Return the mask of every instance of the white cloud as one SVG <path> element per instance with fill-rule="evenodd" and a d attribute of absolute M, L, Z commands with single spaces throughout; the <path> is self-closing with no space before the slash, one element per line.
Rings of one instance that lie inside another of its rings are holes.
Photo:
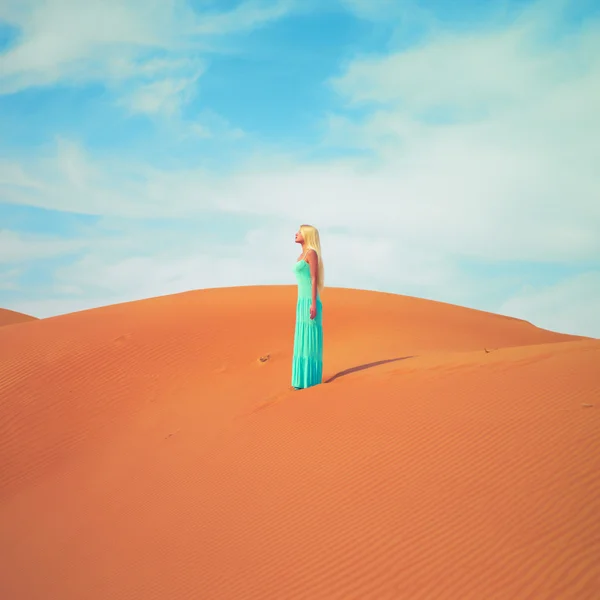
<path fill-rule="evenodd" d="M 261 3 L 251 0 L 242 3 L 230 11 L 217 13 L 195 13 L 185 0 L 89 0 L 85 2 L 74 0 L 55 0 L 48 2 L 41 0 L 5 0 L 0 7 L 0 18 L 18 28 L 20 33 L 17 43 L 0 55 L 0 94 L 14 93 L 33 86 L 45 86 L 61 83 L 74 84 L 101 82 L 114 92 L 129 109 L 148 114 L 164 111 L 167 115 L 177 113 L 179 106 L 191 97 L 204 67 L 201 52 L 215 46 L 215 38 L 254 28 L 282 17 L 295 7 L 291 0 L 276 0 Z"/>
<path fill-rule="evenodd" d="M 454 34 L 445 32 L 411 49 L 385 56 L 356 59 L 331 85 L 352 105 L 373 105 L 373 111 L 360 122 L 331 114 L 328 143 L 370 149 L 381 157 L 389 172 L 395 171 L 398 202 L 404 205 L 397 218 L 412 221 L 411 211 L 420 215 L 414 224 L 421 233 L 427 228 L 439 241 L 443 227 L 454 234 L 454 242 L 445 246 L 491 258 L 567 261 L 600 257 L 600 240 L 595 232 L 600 230 L 600 182 L 598 178 L 600 122 L 597 107 L 600 102 L 600 27 L 598 21 L 588 23 L 576 34 L 559 36 L 557 21 L 560 13 L 547 3 L 540 3 L 512 26 L 492 32 Z"/>
<path fill-rule="evenodd" d="M 395 37 L 400 37 L 410 28 L 420 28 L 425 27 L 430 28 L 436 25 L 433 13 L 417 0 L 339 0 L 342 6 L 357 17 L 365 20 L 385 22 L 389 24 L 394 24 L 396 31 Z"/>
<path fill-rule="evenodd" d="M 530 286 L 526 286 L 515 296 L 503 303 L 497 312 L 507 315 L 525 319 L 547 329 L 573 334 L 600 338 L 600 312 L 598 308 L 600 304 L 600 271 L 590 271 L 563 280 L 554 285 L 537 288 Z"/>
<path fill-rule="evenodd" d="M 240 128 L 233 125 L 226 119 L 210 110 L 204 110 L 197 114 L 194 122 L 190 123 L 185 123 L 185 126 L 181 128 L 181 138 L 197 137 L 197 138 L 225 140 L 230 141 L 242 139 L 247 135 L 245 131 Z"/>
<path fill-rule="evenodd" d="M 484 117 L 494 117 L 497 110 L 532 108 L 538 100 L 547 100 L 550 92 L 566 93 L 569 84 L 590 85 L 589 91 L 598 92 L 597 70 L 600 64 L 597 20 L 583 24 L 576 35 L 560 34 L 560 11 L 552 8 L 552 2 L 537 2 L 509 27 L 481 28 L 468 32 L 439 31 L 410 48 L 387 55 L 361 58 L 351 63 L 344 74 L 332 81 L 335 88 L 353 103 L 372 102 L 391 103 L 401 110 L 417 113 L 440 105 L 468 111 L 485 110 Z M 594 98 L 584 97 L 579 100 L 589 107 Z"/>
<path fill-rule="evenodd" d="M 301 223 L 307 214 L 323 227 L 343 226 L 370 235 L 397 238 L 407 253 L 447 253 L 493 259 L 566 262 L 593 259 L 600 255 L 600 209 L 593 199 L 600 196 L 600 187 L 593 175 L 594 167 L 583 158 L 565 169 L 552 148 L 522 151 L 517 148 L 506 149 L 487 139 L 485 128 L 470 135 L 465 128 L 431 129 L 420 127 L 422 133 L 413 137 L 411 153 L 405 157 L 387 159 L 376 165 L 341 160 L 319 165 L 304 164 L 273 156 L 252 159 L 234 173 L 216 175 L 196 168 L 167 171 L 124 163 L 119 157 L 99 161 L 91 159 L 79 146 L 61 140 L 57 156 L 40 161 L 34 169 L 0 168 L 0 178 L 10 182 L 4 194 L 7 201 L 73 212 L 134 218 L 191 218 L 212 210 L 289 218 Z"/>
<path fill-rule="evenodd" d="M 160 21 L 166 24 L 168 31 L 172 18 L 169 12 L 169 3 L 151 2 L 108 0 L 82 3 L 69 0 L 56 0 L 52 2 L 29 2 L 26 9 L 12 12 L 15 23 L 21 30 L 20 40 L 16 45 L 0 56 L 0 88 L 5 94 L 34 85 L 45 85 L 67 79 L 77 81 L 89 81 L 115 74 L 114 67 L 139 52 L 157 46 L 164 47 L 166 39 L 159 26 Z M 155 15 L 152 20 L 141 18 L 141 10 L 147 5 L 148 13 Z"/>
<path fill-rule="evenodd" d="M 156 114 L 163 114 L 169 116 L 179 114 L 181 107 L 190 101 L 194 92 L 194 86 L 201 74 L 201 70 L 189 77 L 176 79 L 172 78 L 163 79 L 140 85 L 122 99 L 120 103 L 128 108 L 131 112 L 151 115 Z"/>
<path fill-rule="evenodd" d="M 10 203 L 31 205 L 43 208 L 86 214 L 131 217 L 144 217 L 155 218 L 188 214 L 198 214 L 210 206 L 203 198 L 210 183 L 207 175 L 198 169 L 175 172 L 167 172 L 154 169 L 145 165 L 127 163 L 120 157 L 113 157 L 100 161 L 92 159 L 80 145 L 72 141 L 58 138 L 55 154 L 43 156 L 37 160 L 31 159 L 29 169 L 8 163 L 0 164 L 0 181 L 4 183 L 3 200 Z"/>
<path fill-rule="evenodd" d="M 203 15 L 196 23 L 193 28 L 194 32 L 206 35 L 222 35 L 251 29 L 281 18 L 298 8 L 300 3 L 295 0 L 280 0 L 273 2 L 250 0 L 237 6 L 229 12 Z"/>
<path fill-rule="evenodd" d="M 35 204 L 34 198 L 38 193 L 45 194 L 44 184 L 35 177 L 27 174 L 30 170 L 22 164 L 7 160 L 0 160 L 0 184 L 2 192 L 6 194 L 12 191 L 16 193 L 19 189 L 22 195 L 23 193 L 24 204 Z"/>
<path fill-rule="evenodd" d="M 389 18 L 391 12 L 395 12 L 395 11 L 399 5 L 404 3 L 397 0 L 341 0 L 341 4 L 349 10 L 358 16 L 364 18 L 377 20 L 382 19 Z"/>
<path fill-rule="evenodd" d="M 13 265 L 35 260 L 53 257 L 71 253 L 75 254 L 85 248 L 88 243 L 85 239 L 64 239 L 54 236 L 49 236 L 19 233 L 7 230 L 0 230 L 0 264 L 6 264 Z"/>
<path fill-rule="evenodd" d="M 439 34 L 415 48 L 378 58 L 356 59 L 332 84 L 349 103 L 373 102 L 384 103 L 358 122 L 334 113 L 324 143 L 370 149 L 372 157 L 321 161 L 320 165 L 255 148 L 253 156 L 221 175 L 196 168 L 165 171 L 132 164 L 120 157 L 98 160 L 64 141 L 56 155 L 31 166 L 0 164 L 0 179 L 7 183 L 7 201 L 83 213 L 132 217 L 194 217 L 210 209 L 302 220 L 307 213 L 322 226 L 348 227 L 369 236 L 397 237 L 405 252 L 497 259 L 563 262 L 594 259 L 600 256 L 600 181 L 598 177 L 600 125 L 600 28 L 597 21 L 585 26 L 577 35 L 559 37 L 550 44 L 546 38 L 558 13 L 537 8 L 510 26 L 488 33 Z M 459 115 L 459 121 L 443 124 L 424 117 L 431 110 L 447 110 Z M 150 111 L 159 107 L 140 95 L 138 108 Z M 210 125 L 188 134 L 211 136 Z M 79 156 L 77 169 L 67 169 L 75 154 Z"/>
<path fill-rule="evenodd" d="M 19 289 L 18 281 L 21 273 L 20 269 L 14 268 L 6 270 L 0 268 L 0 291 L 15 291 Z M 1 241 L 0 244 L 1 247 Z"/>

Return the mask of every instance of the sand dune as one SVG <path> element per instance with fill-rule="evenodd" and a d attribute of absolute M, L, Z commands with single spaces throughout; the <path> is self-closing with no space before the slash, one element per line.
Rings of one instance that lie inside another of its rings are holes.
<path fill-rule="evenodd" d="M 517 319 L 414 298 L 346 289 L 327 289 L 324 295 L 325 384 L 297 392 L 289 390 L 296 289 L 292 286 L 262 286 L 199 291 L 81 312 L 0 328 L 0 597 L 17 600 L 321 598 L 600 598 L 600 453 L 600 340 L 557 334 Z"/>
<path fill-rule="evenodd" d="M 21 313 L 6 309 L 0 309 L 0 326 L 8 325 L 35 320 L 37 320 L 35 317 Z"/>

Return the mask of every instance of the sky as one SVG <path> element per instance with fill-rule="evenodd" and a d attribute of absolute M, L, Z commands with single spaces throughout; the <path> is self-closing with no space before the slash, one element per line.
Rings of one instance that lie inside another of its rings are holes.
<path fill-rule="evenodd" d="M 600 337 L 600 6 L 596 0 L 241 0 L 1 0 L 0 5 L 0 307 L 43 317 L 199 288 L 295 283 L 293 265 L 299 253 L 293 237 L 302 222 L 320 229 L 326 286 L 376 290 L 442 301 L 519 318 L 558 332 Z"/>

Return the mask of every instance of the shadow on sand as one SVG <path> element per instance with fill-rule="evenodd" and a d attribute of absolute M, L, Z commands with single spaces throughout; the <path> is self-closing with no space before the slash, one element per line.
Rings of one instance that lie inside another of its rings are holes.
<path fill-rule="evenodd" d="M 395 358 L 382 360 L 353 367 L 337 373 L 331 377 L 324 381 L 324 383 L 329 383 L 339 378 L 349 374 L 363 370 L 381 365 L 387 363 L 413 358 L 413 356 L 404 356 Z"/>

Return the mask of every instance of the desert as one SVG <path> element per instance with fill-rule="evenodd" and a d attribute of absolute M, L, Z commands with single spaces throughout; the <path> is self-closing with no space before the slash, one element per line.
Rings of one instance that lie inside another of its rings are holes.
<path fill-rule="evenodd" d="M 1 596 L 10 600 L 298 598 L 598 598 L 600 521 L 599 394 L 600 340 L 546 331 L 522 320 L 409 296 L 331 287 L 324 295 L 325 358 L 324 383 L 302 391 L 289 388 L 295 286 L 281 285 L 198 290 L 0 326 L 0 526 L 2 545 Z"/>

